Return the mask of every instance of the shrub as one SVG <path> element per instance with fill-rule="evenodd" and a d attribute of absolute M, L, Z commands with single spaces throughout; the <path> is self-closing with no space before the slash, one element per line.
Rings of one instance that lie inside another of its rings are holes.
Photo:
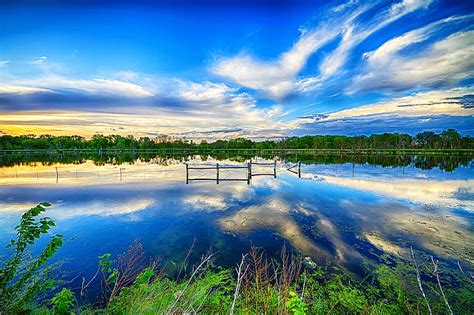
<path fill-rule="evenodd" d="M 63 236 L 55 234 L 50 234 L 50 240 L 38 257 L 28 257 L 28 251 L 41 236 L 49 234 L 50 229 L 55 226 L 54 221 L 47 217 L 38 218 L 45 210 L 51 205 L 45 201 L 32 208 L 22 215 L 21 220 L 19 225 L 15 227 L 16 233 L 16 239 L 12 239 L 6 247 L 12 250 L 12 256 L 8 261 L 2 262 L 0 272 L 0 313 L 17 313 L 26 309 L 34 300 L 38 293 L 54 288 L 56 282 L 48 278 L 53 268 L 52 266 L 45 266 L 46 262 L 52 257 L 63 244 Z"/>

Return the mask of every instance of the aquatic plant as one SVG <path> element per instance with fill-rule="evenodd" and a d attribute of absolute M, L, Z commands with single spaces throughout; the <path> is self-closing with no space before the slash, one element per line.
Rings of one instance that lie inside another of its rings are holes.
<path fill-rule="evenodd" d="M 12 250 L 12 255 L 10 259 L 5 262 L 2 262 L 0 270 L 0 313 L 16 313 L 23 309 L 34 300 L 35 296 L 40 292 L 54 288 L 56 282 L 48 277 L 54 266 L 45 266 L 46 262 L 52 257 L 63 244 L 63 236 L 56 234 L 49 234 L 50 230 L 55 224 L 53 220 L 47 217 L 38 218 L 50 204 L 46 202 L 43 202 L 32 208 L 22 215 L 21 220 L 19 225 L 15 227 L 16 233 L 16 239 L 12 239 L 6 247 Z M 28 253 L 28 249 L 31 248 L 40 237 L 48 234 L 50 235 L 50 240 L 38 257 L 31 257 Z"/>

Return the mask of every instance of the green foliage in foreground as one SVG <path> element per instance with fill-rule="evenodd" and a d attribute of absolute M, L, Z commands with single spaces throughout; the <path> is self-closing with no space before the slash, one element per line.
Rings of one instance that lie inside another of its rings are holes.
<path fill-rule="evenodd" d="M 366 314 L 427 314 L 428 310 L 421 294 L 417 290 L 413 269 L 406 265 L 401 267 L 391 268 L 385 265 L 380 266 L 363 281 L 355 279 L 349 275 L 330 266 L 313 266 L 290 281 L 285 275 L 291 268 L 284 268 L 281 260 L 273 262 L 279 266 L 274 269 L 264 261 L 255 263 L 249 260 L 247 279 L 243 281 L 235 303 L 234 313 L 239 314 Z M 132 285 L 123 289 L 120 294 L 108 302 L 101 311 L 114 314 L 145 314 L 184 313 L 225 314 L 231 311 L 238 281 L 232 271 L 210 267 L 199 275 L 190 280 L 189 276 L 180 281 L 158 275 L 148 269 L 141 273 Z M 473 305 L 474 292 L 472 286 L 460 292 L 452 291 L 448 296 L 455 314 L 468 314 Z M 429 302 L 434 314 L 447 314 L 448 310 L 436 290 L 431 288 Z M 454 304 L 455 296 L 465 294 L 458 303 Z M 425 290 L 430 289 L 430 283 L 424 283 Z"/>
<path fill-rule="evenodd" d="M 375 269 L 367 266 L 366 276 L 361 280 L 331 265 L 319 265 L 289 253 L 283 247 L 280 259 L 268 260 L 263 251 L 253 248 L 242 259 L 235 271 L 217 267 L 212 262 L 214 255 L 208 252 L 191 270 L 186 270 L 187 262 L 183 262 L 183 275 L 177 279 L 166 277 L 153 261 L 149 266 L 143 265 L 141 244 L 136 243 L 123 255 L 115 259 L 107 253 L 98 257 L 98 273 L 101 279 L 103 296 L 95 306 L 81 304 L 72 291 L 63 287 L 52 299 L 42 303 L 37 299 L 37 294 L 54 284 L 40 268 L 46 271 L 45 263 L 61 245 L 61 237 L 54 234 L 39 258 L 32 259 L 25 267 L 24 251 L 43 234 L 47 234 L 54 223 L 50 218 L 36 218 L 49 204 L 43 203 L 23 214 L 20 225 L 16 227 L 17 238 L 8 245 L 13 251 L 13 257 L 0 268 L 0 314 L 20 313 L 57 314 L 180 314 L 184 313 L 227 314 L 427 314 L 429 304 L 433 314 L 448 314 L 450 307 L 455 314 L 468 314 L 474 307 L 474 287 L 469 278 L 455 277 L 448 272 L 441 275 L 447 278 L 438 282 L 434 269 L 424 268 L 422 276 L 426 301 L 419 289 L 415 269 L 410 261 L 399 261 L 395 266 L 381 265 Z"/>
<path fill-rule="evenodd" d="M 64 314 L 69 312 L 70 309 L 72 309 L 76 300 L 73 292 L 68 289 L 64 288 L 50 300 L 53 307 L 52 309 L 54 313 Z"/>
<path fill-rule="evenodd" d="M 190 282 L 186 280 L 178 282 L 165 277 L 159 278 L 148 283 L 140 280 L 141 276 L 132 286 L 123 289 L 119 296 L 110 301 L 105 310 L 113 313 L 144 314 L 162 314 L 171 311 L 180 312 L 209 311 L 220 313 L 225 313 L 229 311 L 233 290 L 233 277 L 229 270 L 206 271 L 194 281 Z"/>
<path fill-rule="evenodd" d="M 25 310 L 39 292 L 43 292 L 54 287 L 55 282 L 48 277 L 54 268 L 50 266 L 43 267 L 46 263 L 57 251 L 62 246 L 63 236 L 54 234 L 50 235 L 50 240 L 38 257 L 29 257 L 28 250 L 43 234 L 49 234 L 50 229 L 55 226 L 54 221 L 47 217 L 37 218 L 51 204 L 47 203 L 41 203 L 31 209 L 22 215 L 21 220 L 19 225 L 15 227 L 16 233 L 16 239 L 11 241 L 6 247 L 11 249 L 12 253 L 12 257 L 6 262 L 0 262 L 0 314 L 5 313 L 14 313 Z"/>

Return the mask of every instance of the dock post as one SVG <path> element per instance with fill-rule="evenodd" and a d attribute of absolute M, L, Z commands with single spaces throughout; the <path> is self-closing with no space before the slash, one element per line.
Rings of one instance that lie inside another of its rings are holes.
<path fill-rule="evenodd" d="M 301 162 L 298 162 L 298 177 L 301 178 Z"/>
<path fill-rule="evenodd" d="M 216 176 L 217 174 L 216 181 L 218 185 L 219 183 L 219 163 L 217 163 L 216 166 Z"/>
<path fill-rule="evenodd" d="M 248 172 L 247 182 L 248 186 L 250 184 L 251 176 L 251 162 L 248 162 L 247 164 Z"/>
<path fill-rule="evenodd" d="M 188 184 L 189 178 L 189 174 L 188 163 L 185 163 L 186 167 L 186 184 Z"/>
<path fill-rule="evenodd" d="M 59 168 L 55 167 L 56 173 L 56 183 L 58 183 L 59 174 L 58 173 L 58 169 Z"/>
<path fill-rule="evenodd" d="M 274 178 L 276 178 L 276 160 L 274 160 Z"/>

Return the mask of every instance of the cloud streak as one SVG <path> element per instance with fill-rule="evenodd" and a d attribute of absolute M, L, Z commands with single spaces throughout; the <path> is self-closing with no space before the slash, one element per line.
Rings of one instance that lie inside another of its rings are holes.
<path fill-rule="evenodd" d="M 470 105 L 470 100 L 474 91 L 474 87 L 465 87 L 441 90 L 413 94 L 408 96 L 388 100 L 344 110 L 337 111 L 326 115 L 314 115 L 300 118 L 294 121 L 290 133 L 297 134 L 317 133 L 322 134 L 369 134 L 375 132 L 404 132 L 415 133 L 421 130 L 430 130 L 441 131 L 447 128 L 454 128 L 469 134 L 473 133 L 474 117 L 474 109 Z"/>
<path fill-rule="evenodd" d="M 265 91 L 271 96 L 276 98 L 280 98 L 293 91 L 294 88 L 300 86 L 305 87 L 305 81 L 297 83 L 296 76 L 306 64 L 310 56 L 339 35 L 346 25 L 355 19 L 370 8 L 372 5 L 364 5 L 355 9 L 352 5 L 345 8 L 343 12 L 338 11 L 336 15 L 332 14 L 324 19 L 316 26 L 302 27 L 300 30 L 301 34 L 298 40 L 289 50 L 285 52 L 275 61 L 265 61 L 259 60 L 245 53 L 241 53 L 236 56 L 228 58 L 222 58 L 212 67 L 211 71 L 218 75 L 229 79 L 234 82 L 244 86 Z"/>
<path fill-rule="evenodd" d="M 370 1 L 360 4 L 356 2 L 348 2 L 335 8 L 329 8 L 325 10 L 320 23 L 315 26 L 302 28 L 300 37 L 295 44 L 275 61 L 267 61 L 259 60 L 245 52 L 233 57 L 222 58 L 212 67 L 211 71 L 240 85 L 265 92 L 271 97 L 280 99 L 292 93 L 305 93 L 322 86 L 323 82 L 332 76 L 337 75 L 346 63 L 349 56 L 354 48 L 374 33 L 403 17 L 420 9 L 427 9 L 433 0 L 405 0 L 386 7 L 382 12 L 375 15 L 372 19 L 360 21 L 361 16 L 365 16 L 373 11 L 378 3 Z M 319 73 L 311 76 L 303 76 L 299 75 L 306 65 L 308 58 L 329 43 L 340 37 L 337 47 L 325 57 L 319 67 Z"/>
<path fill-rule="evenodd" d="M 356 23 L 352 21 L 346 25 L 342 31 L 342 38 L 337 48 L 329 55 L 325 58 L 320 67 L 320 72 L 322 77 L 325 78 L 329 77 L 337 73 L 343 66 L 345 64 L 352 49 L 373 34 L 388 25 L 408 14 L 420 9 L 425 9 L 431 4 L 432 0 L 404 0 L 391 6 L 381 13 L 375 16 L 372 21 L 367 21 Z"/>
<path fill-rule="evenodd" d="M 387 42 L 376 50 L 366 54 L 367 62 L 364 73 L 356 77 L 354 83 L 348 90 L 351 94 L 357 91 L 382 89 L 389 90 L 408 90 L 421 85 L 425 87 L 436 87 L 440 85 L 452 85 L 472 77 L 474 73 L 474 30 L 464 31 L 455 33 L 431 44 L 416 55 L 405 56 L 400 52 L 413 45 L 425 41 L 432 35 L 434 29 L 445 23 L 458 20 L 461 18 L 449 18 L 418 30 L 412 31 Z M 472 21 L 472 15 L 468 19 Z"/>

